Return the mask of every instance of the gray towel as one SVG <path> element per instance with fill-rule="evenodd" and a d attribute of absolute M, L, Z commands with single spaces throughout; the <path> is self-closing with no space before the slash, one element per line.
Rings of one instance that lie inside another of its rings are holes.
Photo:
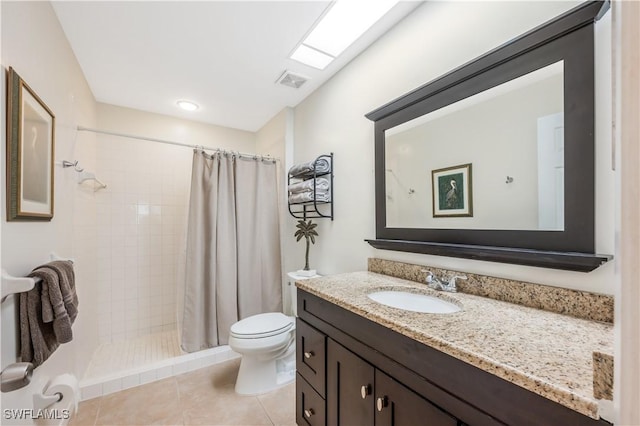
<path fill-rule="evenodd" d="M 46 266 L 54 270 L 58 275 L 64 306 L 72 323 L 77 316 L 78 310 L 78 300 L 75 288 L 75 276 L 73 268 L 73 263 L 70 261 L 54 261 L 47 264 Z"/>
<path fill-rule="evenodd" d="M 42 320 L 42 304 L 41 297 L 42 283 L 38 281 L 32 290 L 25 292 L 19 294 L 19 305 L 21 352 L 21 360 L 24 362 L 32 362 L 36 368 L 40 365 L 56 350 L 59 345 L 53 327 L 53 323 L 44 323 Z"/>
<path fill-rule="evenodd" d="M 23 361 L 34 362 L 34 365 L 38 365 L 45 361 L 59 344 L 66 343 L 72 340 L 73 336 L 71 327 L 77 315 L 78 300 L 75 290 L 75 280 L 72 262 L 68 261 L 54 261 L 37 268 L 28 276 L 41 279 L 31 291 L 20 294 L 21 350 Z"/>

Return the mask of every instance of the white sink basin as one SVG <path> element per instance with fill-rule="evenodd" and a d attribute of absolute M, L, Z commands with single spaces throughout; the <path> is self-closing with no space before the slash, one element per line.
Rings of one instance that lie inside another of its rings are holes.
<path fill-rule="evenodd" d="M 369 298 L 381 304 L 396 308 L 415 312 L 444 314 L 449 313 L 454 313 L 462 310 L 460 307 L 452 303 L 436 297 L 402 291 L 380 291 L 368 294 Z"/>

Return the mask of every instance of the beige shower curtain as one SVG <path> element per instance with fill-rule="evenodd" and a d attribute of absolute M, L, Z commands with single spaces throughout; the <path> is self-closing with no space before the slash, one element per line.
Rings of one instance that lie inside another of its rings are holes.
<path fill-rule="evenodd" d="M 255 314 L 282 310 L 281 267 L 276 162 L 250 159 L 230 154 L 217 152 L 212 156 L 200 151 L 194 151 L 187 237 L 185 290 L 181 339 L 183 351 L 192 352 L 228 343 L 229 329 L 234 322 Z"/>

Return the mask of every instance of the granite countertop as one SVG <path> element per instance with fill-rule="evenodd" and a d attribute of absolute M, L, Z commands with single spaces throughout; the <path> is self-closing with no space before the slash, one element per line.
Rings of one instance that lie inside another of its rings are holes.
<path fill-rule="evenodd" d="M 613 353 L 613 325 L 581 319 L 468 294 L 436 292 L 423 284 L 370 272 L 355 272 L 295 282 L 297 287 L 413 339 L 590 417 L 598 419 L 598 401 L 594 398 L 592 357 L 594 351 Z M 463 307 L 460 312 L 447 314 L 416 313 L 389 307 L 370 300 L 366 295 L 371 292 L 396 289 L 439 297 Z"/>

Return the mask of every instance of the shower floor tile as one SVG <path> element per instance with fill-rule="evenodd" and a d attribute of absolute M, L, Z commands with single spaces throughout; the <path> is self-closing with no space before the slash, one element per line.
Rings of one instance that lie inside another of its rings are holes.
<path fill-rule="evenodd" d="M 167 331 L 148 335 L 126 340 L 102 344 L 95 352 L 84 376 L 84 380 L 108 376 L 116 372 L 141 368 L 150 364 L 170 359 L 184 354 L 179 345 L 177 331 Z"/>
<path fill-rule="evenodd" d="M 241 396 L 234 393 L 234 385 L 239 366 L 240 360 L 236 359 L 191 372 L 134 388 L 122 391 L 80 403 L 78 412 L 71 420 L 70 425 L 184 425 L 260 425 L 291 426 L 295 425 L 295 382 L 273 392 L 258 396 Z"/>

